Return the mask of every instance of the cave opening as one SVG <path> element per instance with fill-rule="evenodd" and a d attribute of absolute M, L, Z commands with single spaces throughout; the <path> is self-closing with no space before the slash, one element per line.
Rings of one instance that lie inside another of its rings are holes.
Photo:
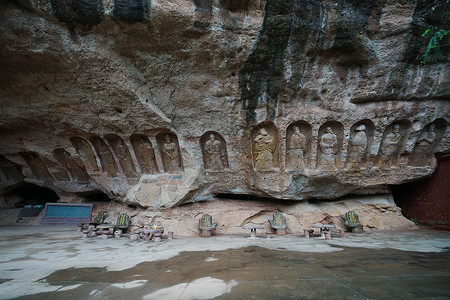
<path fill-rule="evenodd" d="M 106 193 L 99 191 L 90 192 L 92 193 L 81 195 L 85 197 L 87 203 L 88 202 L 111 202 L 112 200 Z"/>
<path fill-rule="evenodd" d="M 391 186 L 392 192 L 396 205 L 400 207 L 404 216 L 409 219 L 413 220 L 417 224 L 431 226 L 436 229 L 445 230 L 450 231 L 450 190 L 448 187 L 450 183 L 450 155 L 437 156 L 437 166 L 435 171 L 430 177 L 417 181 Z"/>
<path fill-rule="evenodd" d="M 52 190 L 48 188 L 39 186 L 31 183 L 23 183 L 12 190 L 8 193 L 6 197 L 9 205 L 15 208 L 18 208 L 33 205 L 31 206 L 41 205 L 43 206 L 47 203 L 51 203 L 59 201 L 59 196 Z"/>

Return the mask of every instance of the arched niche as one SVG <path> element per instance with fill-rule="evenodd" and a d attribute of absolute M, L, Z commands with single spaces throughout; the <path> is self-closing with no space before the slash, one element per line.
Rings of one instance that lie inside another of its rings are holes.
<path fill-rule="evenodd" d="M 305 121 L 297 121 L 292 123 L 287 127 L 286 132 L 286 166 L 287 170 L 292 171 L 303 171 L 304 169 L 309 167 L 311 148 L 312 126 Z"/>
<path fill-rule="evenodd" d="M 328 121 L 323 124 L 319 129 L 318 135 L 317 156 L 317 160 L 316 167 L 322 169 L 328 169 L 332 170 L 340 167 L 341 163 L 342 142 L 344 137 L 344 129 L 343 125 L 339 122 L 335 121 Z"/>
<path fill-rule="evenodd" d="M 25 161 L 30 168 L 32 173 L 37 179 L 42 181 L 46 183 L 51 183 L 55 182 L 53 177 L 49 172 L 47 167 L 41 159 L 36 153 L 30 152 L 21 152 L 20 155 Z"/>
<path fill-rule="evenodd" d="M 58 148 L 53 151 L 53 155 L 58 162 L 66 168 L 72 181 L 88 182 L 91 179 L 83 166 L 76 161 L 66 150 L 61 148 Z"/>
<path fill-rule="evenodd" d="M 207 131 L 202 135 L 200 139 L 200 143 L 205 169 L 216 171 L 219 171 L 228 168 L 228 160 L 226 142 L 220 133 L 212 131 Z"/>
<path fill-rule="evenodd" d="M 368 119 L 365 119 L 354 123 L 350 130 L 350 138 L 348 143 L 346 163 L 346 168 L 350 169 L 354 169 L 364 167 L 366 164 L 371 147 L 374 137 L 375 130 L 375 126 L 372 121 Z"/>
<path fill-rule="evenodd" d="M 164 170 L 165 172 L 170 173 L 177 173 L 183 170 L 183 166 L 179 144 L 177 136 L 173 133 L 167 130 L 160 132 L 156 135 L 156 139 L 161 154 Z"/>
<path fill-rule="evenodd" d="M 158 168 L 156 162 L 155 156 L 155 152 L 152 144 L 148 137 L 144 135 L 132 135 L 130 138 L 130 142 L 134 150 L 134 152 L 138 161 L 141 173 L 146 174 L 153 174 L 158 173 Z"/>
<path fill-rule="evenodd" d="M 99 170 L 96 157 L 92 148 L 88 141 L 80 137 L 75 136 L 70 138 L 70 140 L 76 151 L 80 157 L 84 159 L 84 161 L 83 161 L 88 172 L 99 172 Z"/>
<path fill-rule="evenodd" d="M 279 156 L 278 133 L 278 129 L 273 123 L 269 122 L 263 122 L 253 128 L 251 134 L 252 144 L 252 157 L 254 169 L 260 171 L 270 171 L 275 168 L 279 168 Z"/>
<path fill-rule="evenodd" d="M 437 119 L 432 122 L 428 124 L 423 128 L 419 134 L 414 147 L 409 164 L 412 166 L 426 166 L 430 165 L 433 158 L 435 149 L 439 144 L 444 136 L 447 130 L 447 121 L 443 119 Z"/>
<path fill-rule="evenodd" d="M 23 181 L 24 177 L 20 166 L 4 157 L 3 155 L 0 155 L 0 169 L 4 176 L 4 180 L 7 182 L 19 182 Z"/>
<path fill-rule="evenodd" d="M 385 128 L 381 141 L 381 143 L 378 152 L 377 166 L 380 168 L 389 168 L 393 166 L 397 165 L 398 158 L 402 150 L 407 139 L 409 130 L 411 126 L 411 122 L 407 120 L 398 120 L 393 122 Z"/>
<path fill-rule="evenodd" d="M 117 176 L 117 174 L 118 170 L 113 156 L 110 149 L 109 148 L 103 139 L 102 139 L 98 136 L 91 136 L 89 139 L 93 146 L 101 162 L 103 171 L 111 176 Z"/>
<path fill-rule="evenodd" d="M 126 143 L 120 136 L 113 134 L 108 134 L 103 137 L 108 143 L 110 145 L 119 161 L 119 162 L 124 174 L 128 177 L 136 177 L 136 169 L 128 147 Z"/>

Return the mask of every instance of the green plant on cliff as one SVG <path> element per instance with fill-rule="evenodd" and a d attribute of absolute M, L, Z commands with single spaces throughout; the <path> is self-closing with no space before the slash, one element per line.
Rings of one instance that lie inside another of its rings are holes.
<path fill-rule="evenodd" d="M 420 64 L 425 64 L 431 60 L 436 61 L 441 55 L 440 47 L 442 43 L 446 36 L 450 35 L 450 30 L 446 29 L 432 30 L 434 29 L 427 29 L 422 35 L 423 38 L 427 38 L 430 37 L 427 47 L 425 51 L 423 59 Z M 445 20 L 444 27 L 448 28 L 449 18 L 449 14 L 448 5 L 445 5 L 450 3 L 450 0 L 446 0 L 444 6 L 447 8 L 443 16 Z"/>
<path fill-rule="evenodd" d="M 425 51 L 423 61 L 422 59 L 421 64 L 425 64 L 431 59 L 437 60 L 441 55 L 440 49 L 440 45 L 442 41 L 446 36 L 450 34 L 450 31 L 442 29 L 438 31 L 433 33 L 434 32 L 429 29 L 427 29 L 422 35 L 422 37 L 425 37 L 431 35 L 427 48 Z"/>

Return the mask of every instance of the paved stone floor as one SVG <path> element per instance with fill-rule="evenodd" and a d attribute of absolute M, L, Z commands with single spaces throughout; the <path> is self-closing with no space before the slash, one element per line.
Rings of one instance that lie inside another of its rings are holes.
<path fill-rule="evenodd" d="M 82 240 L 81 235 L 72 228 L 40 227 L 0 227 L 0 299 L 247 299 L 450 299 L 450 232 L 419 230 L 404 232 L 375 232 L 359 234 L 349 234 L 343 239 L 336 237 L 330 242 L 319 237 L 307 239 L 299 235 L 252 240 L 245 237 L 221 236 L 210 238 L 178 238 L 157 243 L 151 242 L 129 243 L 127 238 L 102 240 L 100 236 Z"/>

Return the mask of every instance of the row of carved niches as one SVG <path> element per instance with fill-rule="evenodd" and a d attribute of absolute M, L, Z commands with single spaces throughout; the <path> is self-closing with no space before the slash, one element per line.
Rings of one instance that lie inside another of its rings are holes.
<path fill-rule="evenodd" d="M 131 149 L 133 150 L 138 166 L 136 166 L 129 147 L 124 139 L 114 134 L 106 134 L 103 139 L 98 136 L 91 136 L 88 143 L 86 139 L 79 137 L 72 137 L 70 140 L 80 157 L 82 157 L 85 165 L 88 172 L 95 173 L 101 171 L 114 178 L 120 172 L 124 174 L 128 177 L 136 177 L 139 170 L 143 174 L 154 174 L 159 172 L 154 149 L 152 144 L 148 137 L 143 135 L 134 135 L 130 136 Z M 163 168 L 165 172 L 172 173 L 183 171 L 183 166 L 177 136 L 169 131 L 163 131 L 156 135 L 156 140 L 160 152 Z"/>
<path fill-rule="evenodd" d="M 216 171 L 220 171 L 229 167 L 226 146 L 226 141 L 218 132 L 208 131 L 200 137 L 200 142 L 205 169 Z"/>
<path fill-rule="evenodd" d="M 368 163 L 376 129 L 374 123 L 370 120 L 366 119 L 357 122 L 351 126 L 345 161 L 343 161 L 342 156 L 344 137 L 344 126 L 336 121 L 329 121 L 320 126 L 318 131 L 316 169 L 334 170 L 339 168 L 352 169 L 364 168 Z M 286 171 L 301 171 L 311 165 L 312 126 L 304 121 L 297 121 L 288 126 L 286 133 Z M 265 122 L 252 129 L 252 157 L 255 170 L 268 171 L 278 167 L 278 129 L 271 123 Z M 385 128 L 377 155 L 370 161 L 373 166 L 381 168 L 389 168 L 397 165 L 401 152 L 404 148 L 410 132 L 411 124 L 409 120 L 399 120 L 392 123 Z M 430 164 L 434 154 L 434 150 L 443 137 L 447 129 L 447 122 L 443 119 L 437 119 L 423 128 L 418 137 L 409 161 L 410 166 L 426 166 Z"/>

